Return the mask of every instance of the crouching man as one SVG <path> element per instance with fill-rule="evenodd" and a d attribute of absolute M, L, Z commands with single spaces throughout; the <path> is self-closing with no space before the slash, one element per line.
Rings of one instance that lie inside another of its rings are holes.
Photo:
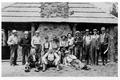
<path fill-rule="evenodd" d="M 50 47 L 47 53 L 44 53 L 46 54 L 42 57 L 43 71 L 44 72 L 49 64 L 49 66 L 55 65 L 58 71 L 59 71 L 60 57 L 58 54 L 59 50 L 59 46 L 57 38 L 53 38 L 53 39 L 50 43 Z"/>
<path fill-rule="evenodd" d="M 60 58 L 57 53 L 52 50 L 49 50 L 42 58 L 43 68 L 43 72 L 46 70 L 47 66 L 54 66 L 52 65 L 56 66 L 56 67 L 59 72 L 59 64 Z"/>
<path fill-rule="evenodd" d="M 31 72 L 29 71 L 33 68 L 37 68 L 34 70 L 37 72 L 39 72 L 40 65 L 39 61 L 39 57 L 40 56 L 36 55 L 35 49 L 31 49 L 31 52 L 29 56 L 28 55 L 28 59 L 25 65 L 25 72 Z"/>

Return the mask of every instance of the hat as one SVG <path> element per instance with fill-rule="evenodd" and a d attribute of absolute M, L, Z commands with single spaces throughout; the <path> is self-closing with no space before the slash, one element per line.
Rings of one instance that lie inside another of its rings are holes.
<path fill-rule="evenodd" d="M 12 30 L 12 33 L 16 33 L 17 31 L 16 30 Z"/>
<path fill-rule="evenodd" d="M 35 33 L 39 33 L 39 31 L 35 31 Z"/>
<path fill-rule="evenodd" d="M 76 31 L 75 34 L 78 33 L 80 33 L 80 31 Z"/>
<path fill-rule="evenodd" d="M 25 30 L 24 34 L 28 34 L 30 32 L 26 31 Z"/>
<path fill-rule="evenodd" d="M 105 27 L 102 27 L 101 30 L 105 30 Z"/>
<path fill-rule="evenodd" d="M 64 35 L 62 35 L 61 38 L 65 37 L 66 39 L 66 36 Z"/>
<path fill-rule="evenodd" d="M 89 29 L 86 29 L 86 32 L 89 32 Z"/>
<path fill-rule="evenodd" d="M 93 29 L 93 31 L 97 31 L 97 29 Z"/>
<path fill-rule="evenodd" d="M 48 39 L 50 37 L 46 36 L 45 35 L 45 39 Z"/>

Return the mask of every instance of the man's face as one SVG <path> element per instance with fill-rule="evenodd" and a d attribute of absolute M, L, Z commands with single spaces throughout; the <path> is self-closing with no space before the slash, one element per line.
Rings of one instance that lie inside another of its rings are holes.
<path fill-rule="evenodd" d="M 105 30 L 100 31 L 103 33 L 105 33 Z"/>
<path fill-rule="evenodd" d="M 65 40 L 65 37 L 63 35 L 62 40 Z"/>
<path fill-rule="evenodd" d="M 97 34 L 97 32 L 95 31 L 92 33 Z"/>
<path fill-rule="evenodd" d="M 37 38 L 39 35 L 39 33 L 36 33 Z"/>
<path fill-rule="evenodd" d="M 14 33 L 12 34 L 16 36 L 17 36 L 17 32 L 16 32 Z"/>
<path fill-rule="evenodd" d="M 48 39 L 45 39 L 46 42 L 48 42 Z"/>
<path fill-rule="evenodd" d="M 87 31 L 86 34 L 87 35 L 90 33 Z"/>
<path fill-rule="evenodd" d="M 68 38 L 71 38 L 73 36 L 70 34 L 68 34 Z"/>
<path fill-rule="evenodd" d="M 28 38 L 28 34 L 23 35 L 26 37 L 24 38 Z"/>

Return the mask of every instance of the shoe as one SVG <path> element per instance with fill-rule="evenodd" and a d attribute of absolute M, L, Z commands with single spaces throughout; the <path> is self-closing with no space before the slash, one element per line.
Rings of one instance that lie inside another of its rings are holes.
<path fill-rule="evenodd" d="M 30 70 L 28 69 L 23 70 L 26 72 L 30 72 Z"/>
<path fill-rule="evenodd" d="M 42 72 L 45 72 L 47 70 L 42 70 Z"/>
<path fill-rule="evenodd" d="M 39 69 L 35 69 L 35 72 L 39 72 L 40 70 Z"/>

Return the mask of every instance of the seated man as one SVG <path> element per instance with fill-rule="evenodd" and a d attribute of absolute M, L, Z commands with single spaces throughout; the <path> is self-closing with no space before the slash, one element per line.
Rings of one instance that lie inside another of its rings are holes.
<path fill-rule="evenodd" d="M 35 49 L 31 49 L 31 53 L 28 57 L 28 61 L 26 63 L 25 68 L 25 72 L 30 72 L 31 67 L 32 68 L 36 68 L 35 71 L 38 72 L 39 72 L 40 65 L 39 62 L 39 57 L 40 56 L 36 55 Z"/>
<path fill-rule="evenodd" d="M 66 53 L 64 60 L 64 64 L 67 66 L 71 66 L 78 70 L 79 69 L 89 70 L 91 68 L 86 67 L 88 66 L 83 63 L 78 59 L 77 58 L 77 57 L 69 53 L 71 52 L 69 51 L 64 52 Z"/>
<path fill-rule="evenodd" d="M 58 68 L 56 69 L 59 70 L 59 64 L 60 58 L 57 53 L 53 50 L 52 49 L 48 51 L 42 58 L 43 68 L 43 73 L 45 71 L 47 66 L 49 65 L 50 66 L 54 65 Z"/>

